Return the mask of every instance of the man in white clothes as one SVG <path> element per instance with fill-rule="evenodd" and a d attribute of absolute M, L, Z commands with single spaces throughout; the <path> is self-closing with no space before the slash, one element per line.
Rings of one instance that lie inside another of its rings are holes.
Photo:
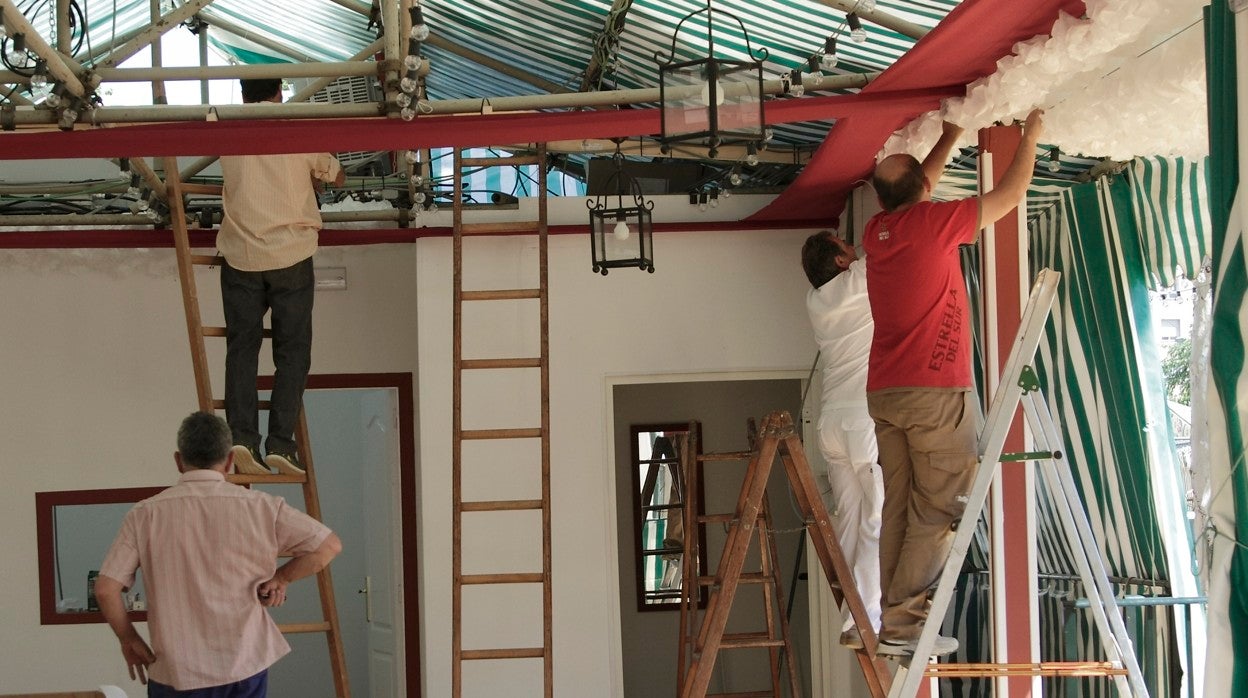
<path fill-rule="evenodd" d="M 867 294 L 866 265 L 850 244 L 826 230 L 808 237 L 802 249 L 802 266 L 812 286 L 807 295 L 807 308 L 823 362 L 822 410 L 817 432 L 820 449 L 828 467 L 827 474 L 830 491 L 825 498 L 841 546 L 874 630 L 879 630 L 881 611 L 879 548 L 883 486 L 873 420 L 867 411 L 866 386 L 869 355 L 874 326 Z M 847 615 L 840 638 L 842 645 L 856 650 L 864 644 L 851 616 Z"/>

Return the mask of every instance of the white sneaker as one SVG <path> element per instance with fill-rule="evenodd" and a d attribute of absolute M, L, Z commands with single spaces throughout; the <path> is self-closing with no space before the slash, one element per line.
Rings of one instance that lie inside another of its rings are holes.
<path fill-rule="evenodd" d="M 919 638 L 909 640 L 881 640 L 878 645 L 877 655 L 897 657 L 913 656 Z M 932 656 L 946 655 L 957 651 L 959 644 L 957 639 L 938 635 L 931 652 Z"/>

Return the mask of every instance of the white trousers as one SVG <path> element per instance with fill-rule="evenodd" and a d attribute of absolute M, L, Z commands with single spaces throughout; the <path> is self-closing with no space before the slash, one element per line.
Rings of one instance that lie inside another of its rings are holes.
<path fill-rule="evenodd" d="M 826 476 L 830 489 L 824 495 L 824 502 L 831 515 L 834 528 L 873 627 L 878 631 L 880 626 L 881 602 L 879 547 L 883 485 L 873 420 L 864 406 L 853 408 L 827 408 L 822 413 L 818 429 L 820 450 L 828 466 Z M 842 630 L 848 630 L 855 625 L 846 608 Z"/>

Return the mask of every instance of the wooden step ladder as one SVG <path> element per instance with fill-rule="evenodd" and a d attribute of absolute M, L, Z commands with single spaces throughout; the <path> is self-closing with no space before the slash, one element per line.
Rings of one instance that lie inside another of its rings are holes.
<path fill-rule="evenodd" d="M 166 190 L 174 236 L 176 255 L 193 366 L 199 410 L 210 412 L 224 409 L 224 400 L 213 399 L 204 337 L 225 337 L 225 327 L 203 327 L 194 273 L 194 266 L 221 266 L 225 258 L 211 255 L 195 255 L 191 252 L 183 196 L 189 193 L 220 194 L 221 186 L 199 185 L 181 182 L 176 158 L 166 156 L 163 160 Z M 320 621 L 279 625 L 279 629 L 286 634 L 324 633 L 327 640 L 335 693 L 340 698 L 350 698 L 350 690 L 330 566 L 325 566 L 316 576 L 322 614 Z M 299 459 L 306 475 L 261 475 L 229 474 L 226 479 L 239 485 L 292 483 L 301 485 L 307 514 L 320 522 L 322 518 L 305 413 L 301 410 L 295 434 Z M 258 401 L 259 409 L 269 407 L 269 401 Z M 271 337 L 271 331 L 266 329 L 263 337 Z"/>
<path fill-rule="evenodd" d="M 930 605 L 929 621 L 918 638 L 913 659 L 899 666 L 889 698 L 910 698 L 917 693 L 924 677 L 1085 676 L 1109 676 L 1120 697 L 1147 698 L 1148 692 L 1122 618 L 1119 614 L 1104 562 L 1065 459 L 1061 437 L 1041 393 L 1038 378 L 1028 362 L 1032 361 L 1042 338 L 1045 324 L 1056 297 L 1060 273 L 1045 268 L 1037 276 L 979 441 L 980 463 L 963 517 L 964 522 L 978 522 L 994 475 L 1003 462 L 1036 461 L 1056 504 L 1057 515 L 1089 600 L 1094 620 L 1109 662 L 982 663 L 928 665 L 928 658 L 949 605 L 976 527 L 972 525 L 959 526 Z M 1021 406 L 1036 446 L 1030 452 L 1011 454 L 1002 452 L 1014 416 Z"/>
<path fill-rule="evenodd" d="M 764 627 L 762 631 L 725 633 L 720 642 L 720 649 L 767 648 L 771 691 L 752 691 L 712 694 L 716 696 L 740 698 L 782 698 L 784 683 L 780 666 L 786 663 L 790 697 L 800 697 L 802 693 L 786 609 L 784 591 L 781 584 L 779 560 L 768 502 L 764 495 L 758 516 L 753 525 L 759 545 L 759 572 L 741 572 L 741 584 L 756 585 L 761 590 L 764 612 Z M 700 533 L 706 523 L 731 524 L 736 514 L 699 514 L 696 497 L 686 497 L 681 501 L 684 518 L 694 524 L 685 528 L 683 555 L 680 618 L 681 636 L 678 654 L 677 684 L 682 686 L 692 658 L 697 655 L 697 623 L 699 606 L 705 589 L 715 587 L 717 577 L 700 574 L 699 567 L 701 548 Z M 692 423 L 687 433 L 677 436 L 682 471 L 688 469 L 680 480 L 697 488 L 702 477 L 700 464 L 711 462 L 737 462 L 749 460 L 751 452 L 698 454 L 698 431 Z M 753 442 L 753 425 L 751 419 L 750 430 Z"/>
<path fill-rule="evenodd" d="M 766 486 L 775 459 L 779 455 L 810 539 L 839 604 L 847 604 L 865 644 L 864 648 L 855 652 L 873 698 L 883 698 L 891 686 L 891 673 L 883 660 L 874 658 L 877 640 L 833 528 L 791 417 L 787 412 L 774 412 L 763 419 L 759 439 L 750 452 L 701 456 L 700 460 L 749 460 L 739 499 L 733 514 L 725 517 L 696 517 L 691 504 L 686 504 L 686 540 L 696 534 L 697 520 L 729 522 L 728 537 L 714 577 L 703 580 L 696 571 L 697 550 L 685 550 L 685 589 L 691 592 L 682 598 L 682 639 L 679 662 L 680 698 L 706 698 L 711 675 L 719 652 L 749 641 L 724 634 L 739 584 L 756 582 L 768 587 L 768 577 L 777 578 L 774 541 L 768 544 L 762 528 L 770 533 L 770 520 L 766 510 Z M 696 448 L 687 441 L 681 450 L 688 492 L 696 492 L 698 474 Z M 763 571 L 754 575 L 743 571 L 750 541 L 758 533 Z M 711 592 L 696 638 L 686 644 L 684 637 L 692 638 L 699 595 L 691 591 L 709 585 Z M 787 653 L 794 695 L 799 695 L 791 643 L 780 643 Z M 728 694 L 734 696 L 779 695 L 779 666 L 773 658 L 773 693 Z M 774 583 L 776 599 L 782 597 L 779 585 Z M 780 630 L 787 641 L 787 627 Z"/>
<path fill-rule="evenodd" d="M 551 544 L 548 286 L 547 186 L 545 179 L 546 145 L 538 143 L 533 154 L 502 157 L 466 157 L 462 150 L 455 151 L 453 219 L 454 223 L 453 258 L 454 262 L 452 492 L 453 499 L 452 604 L 452 697 L 461 698 L 464 685 L 463 662 L 481 660 L 541 659 L 543 663 L 543 696 L 549 698 L 553 695 Z M 541 585 L 542 605 L 542 646 L 464 648 L 463 588 L 468 585 Z M 541 569 L 533 570 L 464 574 L 464 516 L 485 512 L 521 512 L 541 511 Z M 540 499 L 465 500 L 463 482 L 464 442 L 478 440 L 508 440 L 513 443 L 536 440 L 540 443 Z M 465 429 L 464 422 L 463 379 L 465 372 L 485 371 L 501 377 L 503 371 L 539 371 L 540 389 L 539 403 L 533 409 L 536 425 L 511 425 L 499 428 Z M 539 356 L 516 356 L 501 358 L 464 358 L 464 304 L 525 301 L 535 303 L 540 334 Z M 464 237 L 518 233 L 536 234 L 538 243 L 538 280 L 535 288 L 464 290 Z M 469 172 L 490 167 L 511 167 L 537 165 L 537 220 L 511 223 L 465 223 L 464 178 Z"/>

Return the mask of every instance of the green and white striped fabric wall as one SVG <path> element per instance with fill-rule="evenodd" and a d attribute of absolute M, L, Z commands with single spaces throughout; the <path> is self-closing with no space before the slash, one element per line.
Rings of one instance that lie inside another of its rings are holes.
<path fill-rule="evenodd" d="M 1176 210 L 1175 203 L 1154 200 L 1160 194 L 1199 208 L 1205 198 L 1203 177 L 1182 178 L 1180 186 L 1146 186 L 1158 172 L 1175 172 L 1173 161 L 1150 160 L 1132 177 L 1078 185 L 1033 185 L 1030 198 L 1032 272 L 1047 266 L 1063 272 L 1063 287 L 1036 364 L 1045 382 L 1044 392 L 1064 438 L 1069 459 L 1117 590 L 1125 596 L 1169 596 L 1174 578 L 1171 568 L 1190 576 L 1191 550 L 1178 480 L 1178 470 L 1164 410 L 1159 363 L 1147 295 L 1158 257 L 1148 247 L 1184 248 L 1184 241 L 1169 242 L 1165 237 L 1180 229 L 1200 240 L 1200 226 L 1161 226 L 1156 211 Z M 1105 659 L 1088 611 L 1074 609 L 1074 600 L 1088 595 L 1078 580 L 1050 493 L 1041 481 L 1037 483 L 1037 534 L 1042 660 Z M 986 529 L 982 519 L 968 559 L 974 571 L 965 576 L 946 622 L 964 643 L 957 660 L 990 661 Z M 1138 608 L 1125 613 L 1153 695 L 1177 695 L 1181 672 L 1175 671 L 1178 648 L 1173 608 Z M 1045 679 L 1046 696 L 1111 696 L 1115 690 L 1106 678 Z M 970 697 L 992 694 L 985 681 L 949 681 L 941 689 L 942 695 Z M 979 307 L 978 250 L 966 248 L 963 259 L 973 310 Z M 1152 218 L 1141 218 L 1141 211 L 1153 212 Z"/>
<path fill-rule="evenodd" d="M 1062 194 L 1060 204 L 1039 216 L 1032 227 L 1032 268 L 1051 267 L 1063 273 L 1061 290 L 1037 361 L 1049 407 L 1062 432 L 1068 459 L 1110 572 L 1123 594 L 1169 595 L 1175 576 L 1191 573 L 1190 539 L 1184 514 L 1183 490 L 1172 485 L 1180 478 L 1163 397 L 1159 357 L 1148 301 L 1148 268 L 1132 202 L 1138 191 L 1124 178 L 1074 186 Z M 1138 620 L 1136 650 L 1155 695 L 1173 695 L 1172 658 L 1177 658 L 1168 609 L 1162 607 L 1129 614 Z M 1084 612 L 1074 630 L 1050 618 L 1044 645 L 1054 659 L 1102 658 L 1095 630 Z M 1042 574 L 1072 574 L 1065 547 L 1045 518 L 1039 555 Z M 1110 695 L 1113 689 L 1105 679 L 1060 682 L 1054 689 L 1072 695 Z M 1051 613 L 1058 612 L 1058 599 L 1051 595 L 1046 601 Z M 1049 494 L 1041 488 L 1042 507 L 1049 507 Z M 1076 584 L 1063 592 L 1087 595 Z"/>
<path fill-rule="evenodd" d="M 1237 74 L 1237 51 L 1248 39 L 1245 14 L 1234 14 L 1225 0 L 1215 0 L 1204 10 L 1208 83 L 1210 147 L 1209 204 L 1212 227 L 1212 333 L 1207 417 L 1212 491 L 1209 529 L 1203 532 L 1213 550 L 1208 568 L 1209 629 L 1205 695 L 1211 698 L 1237 698 L 1248 695 L 1248 576 L 1248 471 L 1244 466 L 1248 440 L 1248 365 L 1245 360 L 1245 343 L 1248 332 L 1248 261 L 1244 228 L 1246 197 L 1238 154 L 1242 147 L 1237 104 L 1248 94 L 1248 75 Z"/>
<path fill-rule="evenodd" d="M 1212 226 L 1210 222 L 1208 201 L 1199 194 L 1208 191 L 1208 159 L 1191 160 L 1153 157 L 1135 159 L 1126 172 L 1132 189 L 1135 216 L 1140 228 L 1151 290 L 1166 288 L 1175 285 L 1177 268 L 1187 279 L 1195 279 L 1211 249 Z"/>

